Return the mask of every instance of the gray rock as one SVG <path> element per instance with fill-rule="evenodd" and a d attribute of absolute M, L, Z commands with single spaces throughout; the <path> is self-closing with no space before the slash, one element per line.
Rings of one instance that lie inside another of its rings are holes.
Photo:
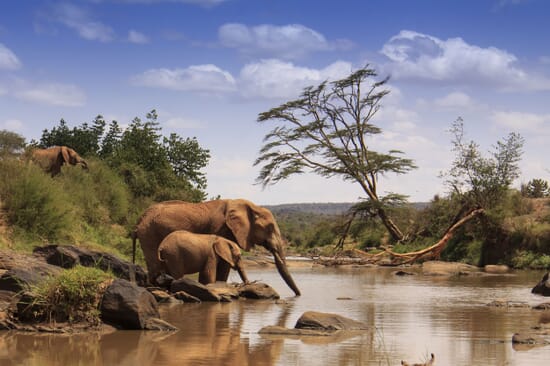
<path fill-rule="evenodd" d="M 171 283 L 170 290 L 171 293 L 176 293 L 182 291 L 192 296 L 197 298 L 202 301 L 208 301 L 219 302 L 222 298 L 216 294 L 207 287 L 197 281 L 184 277 L 180 279 L 175 280 Z"/>
<path fill-rule="evenodd" d="M 538 294 L 544 296 L 550 296 L 550 283 L 549 276 L 550 272 L 547 272 L 543 277 L 540 282 L 536 285 L 533 288 L 531 292 L 534 294 Z"/>
<path fill-rule="evenodd" d="M 58 274 L 61 270 L 61 269 L 55 266 L 44 263 L 42 264 L 38 264 L 28 265 L 22 264 L 16 267 L 14 267 L 3 273 L 0 277 L 0 290 L 6 291 L 17 292 L 25 291 L 30 289 L 30 287 L 38 284 L 50 276 Z"/>
<path fill-rule="evenodd" d="M 96 267 L 106 271 L 110 271 L 116 276 L 120 278 L 135 282 L 140 286 L 145 286 L 147 282 L 147 274 L 141 267 L 132 263 L 122 260 L 111 254 L 102 252 L 94 251 L 71 245 L 59 245 L 53 244 L 41 247 L 37 247 L 33 250 L 33 254 L 38 257 L 42 257 L 47 263 L 64 268 L 71 268 L 78 264 L 88 267 Z"/>
<path fill-rule="evenodd" d="M 532 307 L 532 309 L 537 310 L 550 310 L 550 303 L 548 302 L 544 303 L 542 303 Z"/>
<path fill-rule="evenodd" d="M 484 270 L 486 273 L 495 274 L 505 274 L 509 272 L 510 270 L 510 268 L 506 265 L 485 265 Z"/>
<path fill-rule="evenodd" d="M 336 314 L 316 312 L 314 311 L 307 311 L 298 320 L 295 326 L 298 329 L 312 329 L 333 331 L 336 330 L 365 330 L 369 327 L 364 323 Z"/>
<path fill-rule="evenodd" d="M 142 287 L 139 287 L 134 283 L 121 279 L 116 279 L 106 290 L 100 305 L 101 317 L 103 321 L 118 328 L 127 329 L 146 329 L 146 322 L 151 318 L 160 318 L 157 302 L 152 294 Z"/>
<path fill-rule="evenodd" d="M 174 298 L 175 298 L 186 303 L 200 303 L 201 301 L 200 299 L 187 293 L 184 291 L 179 291 L 173 294 Z"/>
<path fill-rule="evenodd" d="M 332 330 L 331 331 L 319 329 L 295 329 L 297 328 L 292 329 L 284 327 L 278 326 L 265 326 L 257 333 L 262 334 L 278 335 L 289 336 L 334 336 L 336 332 L 341 332 Z"/>
<path fill-rule="evenodd" d="M 550 344 L 546 339 L 537 334 L 529 333 L 515 333 L 512 338 L 512 343 L 517 344 L 537 345 L 541 345 Z"/>
<path fill-rule="evenodd" d="M 244 285 L 238 288 L 239 296 L 242 297 L 252 299 L 273 299 L 275 300 L 280 298 L 279 294 L 270 286 L 266 284 L 258 282 L 248 284 Z"/>
<path fill-rule="evenodd" d="M 175 331 L 179 329 L 176 327 L 161 319 L 155 318 L 150 318 L 145 321 L 144 328 L 142 328 L 146 330 L 167 331 Z"/>
<path fill-rule="evenodd" d="M 478 273 L 481 271 L 478 267 L 462 263 L 454 262 L 433 261 L 429 261 L 422 264 L 422 270 L 424 275 L 431 276 L 450 276 L 465 275 Z"/>

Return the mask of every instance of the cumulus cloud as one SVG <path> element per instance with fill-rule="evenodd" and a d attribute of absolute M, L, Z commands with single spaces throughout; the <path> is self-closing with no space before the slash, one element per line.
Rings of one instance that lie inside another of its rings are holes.
<path fill-rule="evenodd" d="M 111 27 L 92 19 L 87 11 L 82 8 L 70 3 L 59 3 L 54 6 L 52 16 L 54 20 L 75 31 L 83 38 L 87 40 L 106 42 L 112 41 L 114 36 L 114 32 Z"/>
<path fill-rule="evenodd" d="M 549 130 L 550 126 L 550 114 L 540 114 L 511 111 L 494 111 L 491 116 L 492 121 L 499 126 L 505 127 L 517 131 L 522 131 L 532 133 L 541 133 Z"/>
<path fill-rule="evenodd" d="M 298 97 L 305 87 L 317 85 L 324 81 L 336 80 L 347 76 L 354 70 L 350 62 L 338 61 L 320 69 L 298 66 L 291 62 L 274 59 L 267 59 L 245 65 L 240 71 L 239 75 L 235 77 L 229 72 L 211 64 L 190 66 L 186 68 L 179 68 L 173 69 L 163 68 L 151 69 L 133 77 L 131 80 L 134 85 L 161 88 L 173 90 L 205 93 L 230 94 L 234 96 L 239 96 L 249 99 L 285 99 Z"/>
<path fill-rule="evenodd" d="M 446 108 L 466 108 L 471 107 L 473 103 L 472 98 L 468 95 L 462 92 L 453 92 L 443 97 L 436 99 L 435 102 L 436 106 Z"/>
<path fill-rule="evenodd" d="M 173 128 L 182 129 L 197 129 L 206 127 L 206 123 L 198 119 L 191 118 L 185 117 L 172 117 L 167 119 L 166 125 Z"/>
<path fill-rule="evenodd" d="M 13 70 L 17 69 L 21 67 L 21 63 L 17 57 L 11 50 L 1 43 L 0 44 L 0 69 L 4 69 Z"/>
<path fill-rule="evenodd" d="M 16 92 L 14 94 L 16 98 L 32 102 L 52 105 L 72 107 L 81 106 L 85 104 L 86 97 L 84 92 L 77 86 L 68 84 L 52 83 L 45 83 L 47 84 L 27 85 L 19 85 Z"/>
<path fill-rule="evenodd" d="M 267 57 L 275 57 L 283 59 L 298 59 L 312 52 L 319 51 L 325 51 L 344 48 L 349 46 L 350 42 L 345 40 L 330 42 L 321 34 L 314 30 L 299 24 L 293 24 L 281 26 L 266 24 L 251 27 L 238 23 L 230 23 L 222 25 L 219 29 L 218 34 L 220 42 L 225 47 L 238 49 L 241 52 L 249 55 Z"/>
<path fill-rule="evenodd" d="M 19 131 L 23 130 L 24 125 L 23 122 L 17 119 L 8 119 L 1 123 L 0 125 L 2 128 L 11 131 Z"/>
<path fill-rule="evenodd" d="M 297 97 L 304 87 L 318 84 L 323 81 L 328 80 L 334 80 L 347 76 L 353 69 L 351 63 L 340 61 L 336 62 L 322 69 L 317 69 L 297 66 L 290 62 L 286 62 L 274 59 L 271 59 L 245 65 L 240 72 L 241 91 L 245 97 L 276 98 L 286 98 Z"/>
<path fill-rule="evenodd" d="M 508 52 L 494 47 L 484 48 L 469 44 L 460 38 L 453 38 L 442 40 L 436 37 L 412 31 L 404 30 L 397 35 L 391 38 L 383 47 L 381 51 L 390 61 L 384 68 L 396 79 L 405 79 L 424 80 L 449 84 L 471 84 L 492 86 L 504 90 L 550 90 L 550 80 L 546 78 L 529 74 L 517 66 L 517 57 Z"/>
<path fill-rule="evenodd" d="M 235 90 L 236 82 L 232 75 L 216 66 L 211 64 L 195 65 L 184 68 L 169 69 L 165 68 L 151 69 L 132 78 L 133 83 L 137 85 L 183 91 L 212 92 L 227 92 Z"/>
<path fill-rule="evenodd" d="M 144 44 L 149 43 L 149 38 L 145 35 L 144 34 L 134 30 L 130 30 L 128 34 L 128 41 L 132 43 L 139 44 Z"/>

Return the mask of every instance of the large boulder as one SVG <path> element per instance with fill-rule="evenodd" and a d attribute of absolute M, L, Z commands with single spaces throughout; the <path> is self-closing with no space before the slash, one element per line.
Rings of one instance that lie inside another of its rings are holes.
<path fill-rule="evenodd" d="M 221 299 L 221 297 L 209 288 L 197 281 L 184 277 L 173 281 L 170 286 L 170 293 L 177 293 L 182 291 L 202 301 L 208 301 L 219 302 Z"/>
<path fill-rule="evenodd" d="M 71 268 L 79 264 L 88 267 L 96 267 L 106 271 L 111 271 L 116 276 L 120 278 L 135 282 L 140 286 L 145 286 L 147 282 L 147 273 L 139 266 L 122 260 L 109 253 L 94 251 L 79 247 L 70 245 L 59 245 L 53 244 L 41 247 L 36 247 L 33 251 L 34 255 L 43 258 L 47 263 L 64 268 Z"/>
<path fill-rule="evenodd" d="M 534 294 L 538 294 L 544 296 L 550 296 L 550 282 L 549 278 L 550 272 L 547 272 L 543 277 L 539 283 L 533 287 L 532 291 L 530 291 Z"/>
<path fill-rule="evenodd" d="M 336 314 L 307 311 L 298 320 L 294 328 L 291 329 L 279 326 L 267 326 L 260 329 L 259 334 L 266 335 L 272 335 L 296 337 L 300 337 L 304 336 L 309 337 L 314 336 L 326 337 L 331 340 L 343 340 L 356 335 L 360 332 L 368 329 L 368 326 L 364 323 Z"/>
<path fill-rule="evenodd" d="M 238 287 L 238 293 L 240 297 L 252 299 L 275 299 L 275 300 L 280 298 L 279 294 L 270 286 L 264 283 L 259 282 L 255 282 Z"/>
<path fill-rule="evenodd" d="M 138 286 L 134 283 L 121 279 L 116 279 L 106 290 L 103 296 L 100 307 L 101 317 L 103 321 L 118 328 L 139 330 L 140 329 L 149 329 L 147 324 L 151 324 L 150 319 L 156 318 L 160 318 L 157 301 L 153 295 L 144 288 Z"/>
<path fill-rule="evenodd" d="M 51 276 L 58 274 L 61 270 L 60 268 L 44 263 L 22 263 L 20 264 L 11 266 L 11 269 L 3 272 L 0 276 L 0 290 L 7 291 L 16 292 L 16 293 L 28 290 L 33 286 L 38 284 Z"/>
<path fill-rule="evenodd" d="M 311 311 L 307 311 L 298 319 L 295 328 L 298 329 L 314 329 L 330 331 L 341 330 L 365 330 L 369 327 L 364 323 L 336 314 Z"/>
<path fill-rule="evenodd" d="M 422 271 L 424 275 L 433 276 L 454 276 L 459 275 L 480 274 L 480 268 L 470 265 L 462 263 L 455 262 L 433 261 L 429 261 L 422 264 Z"/>

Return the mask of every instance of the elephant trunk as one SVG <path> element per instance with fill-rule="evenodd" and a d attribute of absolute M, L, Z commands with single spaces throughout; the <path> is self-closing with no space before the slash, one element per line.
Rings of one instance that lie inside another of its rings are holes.
<path fill-rule="evenodd" d="M 299 290 L 289 272 L 285 262 L 283 258 L 275 251 L 272 252 L 272 253 L 274 257 L 275 263 L 279 273 L 288 286 L 293 290 L 296 295 L 296 296 L 300 296 L 301 294 L 300 290 Z"/>

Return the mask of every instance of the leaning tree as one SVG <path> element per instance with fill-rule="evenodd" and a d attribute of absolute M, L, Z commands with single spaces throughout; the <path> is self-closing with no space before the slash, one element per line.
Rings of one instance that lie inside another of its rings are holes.
<path fill-rule="evenodd" d="M 394 150 L 379 152 L 372 150 L 371 145 L 373 138 L 382 133 L 382 129 L 373 123 L 373 119 L 381 107 L 381 100 L 390 92 L 386 87 L 389 78 L 377 79 L 377 72 L 367 66 L 342 79 L 330 82 L 326 81 L 317 86 L 305 88 L 298 98 L 259 114 L 258 122 L 276 124 L 266 136 L 255 165 L 262 165 L 257 181 L 265 186 L 276 183 L 293 175 L 310 171 L 324 177 L 338 176 L 344 179 L 359 184 L 367 196 L 365 201 L 380 219 L 394 240 L 399 241 L 405 237 L 388 213 L 388 209 L 391 205 L 404 201 L 405 196 L 392 193 L 381 196 L 378 185 L 380 176 L 391 173 L 402 174 L 416 168 L 412 160 L 403 157 L 402 151 Z"/>

